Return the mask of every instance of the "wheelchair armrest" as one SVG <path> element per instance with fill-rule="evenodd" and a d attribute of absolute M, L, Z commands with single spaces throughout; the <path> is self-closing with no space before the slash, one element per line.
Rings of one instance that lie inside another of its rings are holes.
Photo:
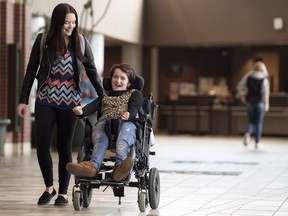
<path fill-rule="evenodd" d="M 145 123 L 149 126 L 147 127 L 151 127 L 152 128 L 154 124 L 154 121 L 151 115 L 150 114 L 146 114 L 143 112 L 140 114 L 139 115 L 141 120 L 144 121 L 145 121 Z"/>
<path fill-rule="evenodd" d="M 139 115 L 141 118 L 142 120 L 143 118 L 148 125 L 148 126 L 153 127 L 154 123 L 154 116 L 155 112 L 158 107 L 158 106 L 154 101 L 154 99 L 151 92 L 148 97 L 144 99 L 144 103 L 142 107 L 141 107 L 139 111 Z"/>
<path fill-rule="evenodd" d="M 151 116 L 152 115 L 146 115 L 146 119 L 145 117 L 146 121 L 146 123 L 150 126 L 148 127 L 153 127 L 154 123 L 154 121 Z"/>

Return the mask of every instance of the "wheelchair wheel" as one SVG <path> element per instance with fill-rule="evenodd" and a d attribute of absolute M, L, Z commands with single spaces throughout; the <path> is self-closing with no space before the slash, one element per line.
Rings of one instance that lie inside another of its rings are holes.
<path fill-rule="evenodd" d="M 150 207 L 153 209 L 157 209 L 160 201 L 160 180 L 159 173 L 157 168 L 151 168 L 149 174 L 149 189 L 148 187 L 149 201 Z"/>
<path fill-rule="evenodd" d="M 83 207 L 85 208 L 89 207 L 90 203 L 91 203 L 92 197 L 93 192 L 92 187 L 88 186 L 84 184 L 81 184 L 80 188 L 81 188 L 82 193 L 83 191 Z"/>
<path fill-rule="evenodd" d="M 82 206 L 83 202 L 82 196 L 81 195 L 81 191 L 77 190 L 78 191 L 74 191 L 73 196 L 73 206 L 76 211 L 80 210 Z"/>
<path fill-rule="evenodd" d="M 146 192 L 139 190 L 138 195 L 138 205 L 140 212 L 145 212 L 146 209 L 148 205 L 147 195 Z"/>

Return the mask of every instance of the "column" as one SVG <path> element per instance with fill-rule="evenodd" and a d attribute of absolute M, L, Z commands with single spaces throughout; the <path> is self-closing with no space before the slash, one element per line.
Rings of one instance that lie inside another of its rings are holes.
<path fill-rule="evenodd" d="M 122 48 L 121 59 L 122 63 L 127 63 L 132 65 L 138 75 L 142 76 L 142 47 L 138 45 L 123 45 Z"/>
<path fill-rule="evenodd" d="M 101 77 L 103 77 L 104 63 L 104 52 L 105 44 L 104 35 L 102 34 L 97 33 L 93 33 L 90 43 L 91 47 L 93 53 L 96 66 L 97 69 L 100 76 Z"/>

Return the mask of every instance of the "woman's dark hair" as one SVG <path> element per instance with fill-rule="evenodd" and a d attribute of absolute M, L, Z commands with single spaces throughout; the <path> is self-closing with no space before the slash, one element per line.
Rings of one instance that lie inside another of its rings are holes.
<path fill-rule="evenodd" d="M 45 44 L 48 45 L 48 46 L 51 51 L 51 56 L 53 61 L 57 60 L 59 56 L 64 55 L 66 52 L 66 46 L 63 31 L 63 27 L 65 20 L 67 14 L 72 13 L 75 15 L 76 19 L 76 25 L 70 37 L 70 40 L 74 49 L 74 51 L 77 57 L 84 60 L 84 56 L 81 51 L 81 46 L 78 25 L 78 15 L 75 9 L 70 5 L 66 3 L 62 3 L 57 5 L 54 9 L 52 13 L 50 26 L 49 29 L 46 39 Z"/>
<path fill-rule="evenodd" d="M 113 76 L 116 69 L 120 69 L 122 71 L 128 76 L 129 82 L 131 85 L 127 88 L 129 89 L 133 89 L 133 85 L 135 78 L 136 75 L 135 72 L 134 68 L 131 65 L 124 63 L 120 64 L 115 64 L 110 70 L 110 76 L 112 79 L 112 75 Z"/>

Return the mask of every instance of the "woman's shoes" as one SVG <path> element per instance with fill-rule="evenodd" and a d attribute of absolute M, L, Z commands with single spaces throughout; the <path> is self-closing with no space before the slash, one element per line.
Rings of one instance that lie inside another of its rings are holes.
<path fill-rule="evenodd" d="M 46 191 L 42 194 L 38 201 L 38 205 L 44 205 L 49 204 L 51 200 L 56 194 L 56 190 L 54 188 L 52 192 L 53 193 L 50 193 Z M 63 197 L 62 195 L 59 195 L 55 201 L 54 205 L 57 206 L 64 206 L 68 204 L 68 199 Z"/>
<path fill-rule="evenodd" d="M 51 194 L 49 192 L 45 191 L 40 197 L 38 201 L 38 205 L 43 205 L 48 204 L 51 200 L 56 194 L 56 190 L 54 188 Z"/>
<path fill-rule="evenodd" d="M 243 142 L 244 146 L 247 146 L 250 142 L 251 138 L 249 134 L 247 132 L 244 136 L 244 141 Z"/>
<path fill-rule="evenodd" d="M 54 205 L 57 206 L 64 206 L 68 204 L 68 199 L 63 197 L 64 196 L 59 195 L 55 201 Z"/>

